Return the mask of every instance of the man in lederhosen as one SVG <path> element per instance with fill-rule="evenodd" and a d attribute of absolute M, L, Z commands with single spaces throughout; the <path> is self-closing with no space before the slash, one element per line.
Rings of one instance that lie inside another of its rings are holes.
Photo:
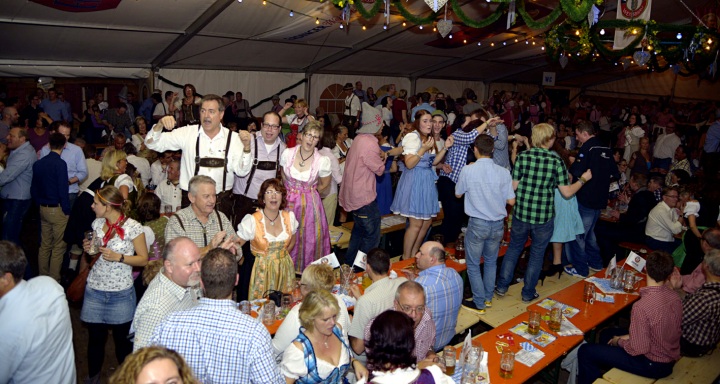
<path fill-rule="evenodd" d="M 195 175 L 205 175 L 215 180 L 218 210 L 224 213 L 227 217 L 232 217 L 232 189 L 234 181 L 234 174 L 241 176 L 247 175 L 251 169 L 252 157 L 250 150 L 251 135 L 246 131 L 241 131 L 237 136 L 221 125 L 225 105 L 219 95 L 206 95 L 202 100 L 200 113 L 201 125 L 191 125 L 175 129 L 176 122 L 174 116 L 165 116 L 148 132 L 145 143 L 147 148 L 159 152 L 163 152 L 167 150 L 181 150 L 182 154 L 179 185 L 182 190 L 182 208 L 187 207 L 190 203 L 187 194 L 189 180 Z M 163 133 L 163 128 L 171 131 Z"/>
<path fill-rule="evenodd" d="M 279 159 L 286 146 L 279 138 L 281 127 L 281 120 L 280 115 L 270 110 L 263 115 L 263 121 L 259 133 L 255 134 L 250 144 L 250 149 L 252 157 L 252 166 L 249 173 L 245 176 L 235 176 L 233 191 L 233 215 L 231 219 L 233 228 L 237 228 L 239 224 L 246 215 L 254 213 L 257 207 L 258 195 L 260 187 L 265 180 L 273 178 L 281 179 L 280 172 Z M 254 262 L 254 258 L 249 249 L 249 241 L 243 247 L 244 260 L 239 270 L 239 279 L 237 287 L 238 301 L 247 299 L 250 277 Z"/>

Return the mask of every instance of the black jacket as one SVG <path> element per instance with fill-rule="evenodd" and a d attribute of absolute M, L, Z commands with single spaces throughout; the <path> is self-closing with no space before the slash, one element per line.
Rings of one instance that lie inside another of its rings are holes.
<path fill-rule="evenodd" d="M 614 161 L 612 154 L 612 149 L 603 144 L 597 137 L 593 136 L 584 143 L 580 149 L 577 158 L 570 168 L 570 172 L 576 180 L 580 178 L 584 172 L 589 168 L 592 172 L 592 179 L 587 182 L 576 194 L 579 203 L 588 208 L 595 209 L 603 209 L 607 206 L 609 186 L 612 180 L 617 180 L 619 176 L 618 168 Z"/>

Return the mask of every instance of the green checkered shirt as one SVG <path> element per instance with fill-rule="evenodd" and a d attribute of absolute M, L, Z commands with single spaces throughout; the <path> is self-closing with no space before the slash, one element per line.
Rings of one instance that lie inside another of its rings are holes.
<path fill-rule="evenodd" d="M 512 215 L 529 224 L 544 224 L 554 216 L 554 191 L 557 186 L 569 185 L 568 172 L 561 158 L 554 152 L 541 148 L 533 148 L 523 152 L 518 157 L 513 172 L 513 180 L 520 182 L 516 191 L 516 204 Z"/>

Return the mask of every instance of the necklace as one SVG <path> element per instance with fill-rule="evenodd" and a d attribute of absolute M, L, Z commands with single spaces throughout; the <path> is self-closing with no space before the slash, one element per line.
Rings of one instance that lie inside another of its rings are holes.
<path fill-rule="evenodd" d="M 300 166 L 303 167 L 305 166 L 305 161 L 306 161 L 314 156 L 314 151 L 311 152 L 310 156 L 309 156 L 306 158 L 304 157 L 302 151 L 302 147 L 300 150 L 301 159 Z"/>
<path fill-rule="evenodd" d="M 264 209 L 263 208 L 263 213 L 266 218 L 267 218 L 270 223 L 270 225 L 274 226 L 276 221 L 278 218 L 280 214 L 279 210 L 275 218 L 271 220 L 267 214 L 266 214 Z"/>

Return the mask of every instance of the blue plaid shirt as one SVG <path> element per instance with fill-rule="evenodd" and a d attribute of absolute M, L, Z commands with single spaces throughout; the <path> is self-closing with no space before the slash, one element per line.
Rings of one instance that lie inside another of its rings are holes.
<path fill-rule="evenodd" d="M 282 377 L 272 354 L 271 339 L 267 330 L 263 325 L 247 315 L 242 314 L 232 300 L 218 300 L 201 298 L 198 306 L 171 314 L 155 329 L 151 344 L 161 345 L 174 350 L 181 354 L 191 368 L 195 376 L 202 383 L 251 383 L 262 384 L 271 383 L 284 384 L 286 380 Z"/>
<path fill-rule="evenodd" d="M 439 175 L 450 178 L 455 183 L 457 183 L 461 169 L 467 164 L 468 150 L 480 133 L 475 128 L 469 132 L 463 132 L 461 128 L 452 133 L 454 140 L 453 146 L 447 151 L 444 162 L 450 166 L 452 170 L 449 174 L 441 170 Z"/>
<path fill-rule="evenodd" d="M 426 299 L 426 303 L 431 312 L 433 320 L 436 326 L 436 339 L 434 347 L 436 351 L 441 349 L 448 344 L 455 334 L 455 328 L 463 294 L 463 284 L 462 279 L 458 273 L 453 269 L 441 264 L 429 268 L 419 272 L 419 276 L 415 281 L 424 287 Z"/>

